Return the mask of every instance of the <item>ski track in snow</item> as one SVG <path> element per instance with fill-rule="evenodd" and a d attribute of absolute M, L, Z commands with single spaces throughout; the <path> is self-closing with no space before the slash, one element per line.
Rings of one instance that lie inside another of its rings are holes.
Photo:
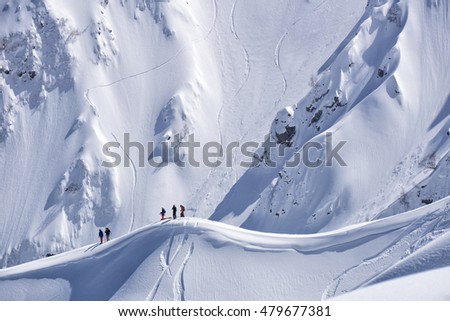
<path fill-rule="evenodd" d="M 278 106 L 283 98 L 287 90 L 287 86 L 288 86 L 287 80 L 283 70 L 281 67 L 280 62 L 280 52 L 281 46 L 285 38 L 289 31 L 286 31 L 284 35 L 281 37 L 276 46 L 275 51 L 275 64 L 279 70 L 282 77 L 283 85 L 283 87 L 282 92 L 280 96 L 275 102 L 275 107 L 279 107 Z M 301 19 L 297 20 L 300 21 Z M 292 24 L 291 27 L 293 26 Z"/>
<path fill-rule="evenodd" d="M 285 39 L 293 27 L 298 23 L 304 19 L 304 17 L 300 17 L 300 18 L 294 21 L 286 30 L 279 40 L 275 48 L 274 58 L 274 62 L 280 73 L 282 77 L 283 85 L 283 87 L 282 92 L 280 96 L 275 102 L 275 107 L 278 107 L 285 95 L 288 87 L 288 82 L 285 74 L 281 65 L 281 61 L 280 57 L 281 49 Z M 314 12 L 325 4 L 329 0 L 325 0 L 319 4 L 315 7 L 313 8 L 312 12 Z"/>
<path fill-rule="evenodd" d="M 361 263 L 346 270 L 340 275 L 327 287 L 322 296 L 322 300 L 328 299 L 354 290 L 367 284 L 378 276 L 410 254 L 408 251 L 412 249 L 416 244 L 420 244 L 419 248 L 424 246 L 434 238 L 427 238 L 433 231 L 435 226 L 440 223 L 446 218 L 441 215 L 429 215 L 431 216 L 419 219 L 414 223 L 392 243 L 379 253 L 372 257 L 365 260 Z"/>
<path fill-rule="evenodd" d="M 195 43 L 202 40 L 205 41 L 210 35 L 214 29 L 217 22 L 218 12 L 217 0 L 212 0 L 213 8 L 213 18 L 210 26 L 208 30 L 205 35 L 192 40 L 189 44 L 184 46 L 178 50 L 175 54 L 167 59 L 163 62 L 157 65 L 140 72 L 133 74 L 127 76 L 106 84 L 97 85 L 92 87 L 85 90 L 84 95 L 85 98 L 91 108 L 92 112 L 95 116 L 99 117 L 98 110 L 96 106 L 90 98 L 90 94 L 91 90 L 110 87 L 119 83 L 126 80 L 141 76 L 146 74 L 157 70 L 167 65 L 171 62 L 175 60 L 182 52 Z M 132 218 L 129 229 L 129 232 L 132 231 L 135 219 L 134 201 L 135 197 L 135 191 L 137 183 L 137 173 L 135 165 L 133 161 L 129 155 L 125 153 L 125 152 L 113 133 L 113 136 L 132 164 L 134 179 L 133 183 L 132 200 Z M 81 32 L 84 33 L 88 29 L 89 25 Z M 221 114 L 222 108 L 219 113 L 219 115 Z"/>
<path fill-rule="evenodd" d="M 248 81 L 250 74 L 251 70 L 250 59 L 248 51 L 242 43 L 235 26 L 235 14 L 236 10 L 237 0 L 235 0 L 232 6 L 229 18 L 230 28 L 233 35 L 236 40 L 238 40 L 243 52 L 245 61 L 245 70 L 240 83 L 239 87 L 235 93 L 232 97 L 233 99 L 236 98 L 246 85 Z M 219 130 L 219 141 L 220 145 L 224 146 L 223 140 L 222 127 L 221 120 L 223 111 L 225 104 L 223 101 L 217 117 L 217 121 Z M 236 151 L 233 151 L 233 164 L 235 164 L 236 155 Z M 211 173 L 207 175 L 209 179 Z M 243 140 L 241 138 L 240 142 Z"/>
<path fill-rule="evenodd" d="M 89 94 L 91 90 L 102 88 L 106 88 L 114 85 L 123 81 L 137 77 L 157 70 L 165 66 L 171 62 L 176 58 L 184 51 L 193 44 L 197 42 L 202 40 L 206 40 L 213 31 L 217 21 L 217 14 L 218 10 L 217 5 L 217 0 L 212 0 L 213 6 L 213 20 L 210 27 L 204 36 L 201 36 L 190 41 L 190 43 L 184 46 L 178 50 L 175 54 L 164 61 L 154 66 L 140 72 L 129 75 L 118 79 L 109 83 L 105 84 L 97 85 L 90 88 L 86 89 L 84 96 L 93 110 L 95 115 L 98 116 L 96 107 L 89 98 Z"/>
<path fill-rule="evenodd" d="M 185 297 L 184 295 L 185 291 L 184 276 L 184 271 L 187 264 L 193 252 L 194 248 L 194 244 L 195 243 L 191 242 L 187 253 L 175 277 L 173 285 L 174 300 L 177 301 L 185 301 Z"/>
<path fill-rule="evenodd" d="M 212 32 L 213 31 L 216 24 L 218 15 L 218 11 L 217 0 L 212 0 L 213 8 L 213 20 L 208 32 L 207 33 L 203 40 L 206 40 Z"/>
<path fill-rule="evenodd" d="M 244 87 L 249 77 L 250 70 L 250 66 L 249 55 L 247 49 L 241 44 L 244 54 L 246 66 L 246 70 L 244 73 L 243 79 L 241 82 L 240 86 L 236 92 L 233 96 L 234 99 Z M 223 134 L 221 120 L 223 112 L 225 106 L 225 102 L 223 100 L 219 111 L 217 115 L 217 120 L 219 135 L 219 144 L 223 146 L 224 144 Z M 234 22 L 234 16 L 237 0 L 233 4 L 232 9 L 230 15 L 230 25 L 231 31 L 235 38 L 241 43 L 240 39 L 237 33 Z M 218 11 L 216 0 L 214 0 L 214 5 L 215 15 L 213 24 L 209 33 L 207 34 L 209 35 L 213 29 L 216 22 L 217 16 L 217 9 Z M 209 179 L 213 171 L 210 171 L 207 178 L 200 188 L 196 189 L 199 190 L 203 189 L 209 180 Z M 223 61 L 222 64 L 223 67 Z"/>
<path fill-rule="evenodd" d="M 94 244 L 87 248 L 84 252 L 85 253 L 92 251 L 100 245 L 102 244 L 99 243 L 94 243 Z"/>
<path fill-rule="evenodd" d="M 144 75 L 153 71 L 155 71 L 163 67 L 171 62 L 178 57 L 178 55 L 186 49 L 190 45 L 186 45 L 178 50 L 175 54 L 163 62 L 155 66 L 140 72 L 126 76 L 109 83 L 105 84 L 97 85 L 90 88 L 86 89 L 84 96 L 93 110 L 95 116 L 99 117 L 96 106 L 92 102 L 89 97 L 90 91 L 101 88 L 105 88 L 110 87 L 123 81 Z"/>
<path fill-rule="evenodd" d="M 176 258 L 177 258 L 181 250 L 185 244 L 189 236 L 185 233 L 182 237 L 178 237 L 179 241 L 176 249 L 173 255 L 171 256 L 174 240 L 175 239 L 174 232 L 172 232 L 167 244 L 166 248 L 161 251 L 160 256 L 160 263 L 162 270 L 157 280 L 150 291 L 147 297 L 146 296 L 146 301 L 153 301 L 156 295 L 164 277 L 167 273 L 172 278 L 171 266 Z"/>
<path fill-rule="evenodd" d="M 131 194 L 131 203 L 132 211 L 131 220 L 128 232 L 132 231 L 135 220 L 135 192 L 137 184 L 137 174 L 136 167 L 133 160 L 132 159 L 125 151 L 122 146 L 119 142 L 116 136 L 112 133 L 111 133 L 114 138 L 126 156 L 130 161 L 132 165 L 133 177 L 133 186 Z"/>
<path fill-rule="evenodd" d="M 233 4 L 230 16 L 230 25 L 231 31 L 234 36 L 236 40 L 238 40 L 242 48 L 244 54 L 245 62 L 245 69 L 240 86 L 234 95 L 233 98 L 237 96 L 245 86 L 249 78 L 250 73 L 251 69 L 250 60 L 248 51 L 242 43 L 237 32 L 235 24 L 235 10 L 237 2 L 237 0 L 235 0 Z"/>

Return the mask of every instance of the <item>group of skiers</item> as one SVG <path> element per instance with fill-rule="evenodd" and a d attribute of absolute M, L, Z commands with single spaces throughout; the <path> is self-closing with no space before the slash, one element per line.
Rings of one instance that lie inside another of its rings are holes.
<path fill-rule="evenodd" d="M 99 228 L 99 232 L 100 244 L 104 243 L 103 242 L 104 237 L 106 234 L 106 241 L 109 241 L 110 239 L 111 232 L 109 228 L 107 227 L 106 226 L 104 233 L 101 228 L 100 230 Z"/>
<path fill-rule="evenodd" d="M 173 204 L 172 211 L 172 218 L 175 219 L 177 218 L 177 207 L 174 205 Z M 185 207 L 182 205 L 180 205 L 180 217 L 185 217 L 184 213 L 185 211 Z M 161 216 L 161 220 L 164 220 L 165 218 L 166 211 L 163 207 L 160 213 Z"/>
<path fill-rule="evenodd" d="M 111 232 L 109 228 L 107 226 L 104 231 L 104 233 L 102 229 L 99 229 L 99 231 L 98 235 L 100 240 L 100 244 L 102 244 L 104 240 L 104 236 L 106 236 L 106 241 L 108 241 L 110 240 Z M 174 205 L 173 204 L 172 211 L 172 218 L 175 219 L 177 218 L 177 207 Z M 185 214 L 185 207 L 182 205 L 180 205 L 180 217 L 185 217 L 184 212 Z M 161 220 L 164 220 L 165 218 L 166 211 L 163 207 L 160 214 L 161 216 Z"/>

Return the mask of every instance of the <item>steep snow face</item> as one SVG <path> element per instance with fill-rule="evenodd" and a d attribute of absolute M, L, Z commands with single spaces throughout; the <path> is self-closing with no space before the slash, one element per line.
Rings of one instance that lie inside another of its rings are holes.
<path fill-rule="evenodd" d="M 73 59 L 66 45 L 72 31 L 66 20 L 52 16 L 44 2 L 16 1 L 2 1 L 0 5 L 2 25 L 1 31 L 0 70 L 1 68 L 0 91 L 2 106 L 0 113 L 0 147 L 1 179 L 0 193 L 2 197 L 0 247 L 2 266 L 13 264 L 35 257 L 36 248 L 47 242 L 46 236 L 33 242 L 29 239 L 47 228 L 55 218 L 44 212 L 45 202 L 57 182 L 79 152 L 80 148 L 80 138 L 69 142 L 65 141 L 64 136 L 78 112 L 77 100 L 74 90 L 74 83 L 71 67 Z M 45 233 L 52 242 L 44 246 L 48 249 L 64 246 L 65 237 L 60 237 L 66 227 L 62 224 L 55 229 Z M 25 255 L 19 255 L 19 248 Z"/>
<path fill-rule="evenodd" d="M 104 158 L 102 148 L 105 142 L 123 140 L 124 133 L 145 145 L 147 141 L 154 141 L 155 145 L 178 133 L 185 135 L 195 130 L 203 135 L 198 139 L 211 140 L 218 135 L 211 122 L 206 121 L 210 117 L 217 118 L 218 106 L 209 92 L 220 94 L 211 52 L 200 45 L 196 46 L 211 33 L 215 20 L 216 5 L 212 3 L 203 9 L 185 7 L 186 3 L 180 1 L 172 5 L 162 2 L 121 2 L 117 3 L 85 1 L 81 4 L 70 2 L 3 1 L 2 15 L 9 24 L 2 31 L 2 129 L 1 133 L 2 193 L 3 197 L 1 245 L 2 266 L 12 265 L 41 256 L 47 252 L 58 252 L 85 244 L 94 238 L 98 227 L 110 226 L 117 236 L 149 222 L 149 220 L 147 187 L 154 188 L 156 195 L 169 189 L 182 199 L 186 199 L 182 190 L 171 187 L 184 185 L 175 168 L 163 175 L 154 168 L 138 173 L 141 158 L 150 154 L 136 156 L 125 150 L 120 167 L 106 167 L 101 165 Z M 211 84 L 206 84 L 204 70 L 210 71 Z M 169 62 L 177 59 L 179 64 L 168 66 Z M 135 210 L 138 205 L 141 217 L 136 217 Z M 135 35 L 131 41 L 129 33 Z M 156 73 L 165 65 L 166 69 Z"/>
<path fill-rule="evenodd" d="M 181 161 L 193 156 L 200 166 L 179 167 L 173 155 L 164 156 L 160 143 L 171 143 L 178 137 L 186 140 L 192 134 L 202 146 L 211 141 L 225 145 L 231 142 L 262 141 L 278 109 L 284 105 L 291 105 L 307 92 L 309 78 L 331 54 L 362 12 L 365 3 L 355 0 L 348 0 L 338 3 L 330 1 L 163 1 L 137 1 L 0 0 L 0 164 L 0 196 L 2 207 L 0 211 L 0 254 L 2 267 L 8 266 L 90 243 L 95 239 L 98 228 L 108 226 L 118 236 L 156 220 L 161 206 L 186 205 L 188 216 L 209 217 L 219 202 L 245 170 L 238 165 L 243 156 L 234 149 L 223 167 L 213 168 L 202 165 L 202 149 L 197 149 L 194 156 L 182 150 Z M 101 162 L 115 160 L 104 155 L 104 143 L 121 143 L 110 146 L 109 155 L 120 155 L 120 167 L 104 167 Z M 126 141 L 140 143 L 144 147 L 126 147 Z M 148 160 L 161 165 L 150 167 Z"/>
<path fill-rule="evenodd" d="M 310 233 L 342 227 L 352 223 L 368 221 L 380 216 L 388 216 L 435 201 L 450 194 L 448 182 L 450 139 L 446 133 L 450 124 L 449 99 L 450 36 L 448 3 L 444 1 L 413 1 L 370 1 L 362 19 L 324 66 L 311 91 L 305 98 L 290 108 L 291 112 L 276 118 L 272 126 L 271 139 L 284 148 L 286 156 L 273 159 L 284 168 L 268 169 L 268 148 L 259 152 L 262 164 L 248 176 L 267 173 L 268 186 L 242 226 L 263 231 L 298 233 Z M 218 218 L 232 221 L 231 210 L 221 212 Z M 303 156 L 309 145 L 310 151 L 306 163 L 299 155 Z M 288 138 L 288 144 L 279 141 L 280 134 Z M 285 123 L 284 129 L 279 126 L 280 119 Z M 313 163 L 317 160 L 323 161 L 321 165 Z"/>

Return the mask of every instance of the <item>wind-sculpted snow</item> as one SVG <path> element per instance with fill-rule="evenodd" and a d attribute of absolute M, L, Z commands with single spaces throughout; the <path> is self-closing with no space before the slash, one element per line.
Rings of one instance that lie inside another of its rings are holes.
<path fill-rule="evenodd" d="M 251 300 L 281 299 L 290 300 L 328 298 L 341 293 L 352 291 L 372 280 L 373 275 L 397 272 L 397 277 L 410 274 L 406 269 L 396 268 L 413 260 L 416 253 L 423 256 L 441 254 L 449 232 L 448 215 L 449 198 L 418 210 L 380 220 L 356 225 L 335 231 L 310 235 L 271 234 L 246 230 L 217 222 L 194 218 L 187 218 L 154 223 L 105 244 L 94 244 L 72 251 L 0 271 L 0 300 L 21 298 L 20 293 L 27 293 L 28 298 L 47 300 L 54 296 L 58 299 L 87 300 Z M 427 238 L 437 220 L 442 229 L 439 235 Z M 47 297 L 34 285 L 44 281 L 49 290 Z M 415 246 L 407 243 L 408 238 L 416 240 Z M 10 292 L 19 293 L 16 298 Z"/>

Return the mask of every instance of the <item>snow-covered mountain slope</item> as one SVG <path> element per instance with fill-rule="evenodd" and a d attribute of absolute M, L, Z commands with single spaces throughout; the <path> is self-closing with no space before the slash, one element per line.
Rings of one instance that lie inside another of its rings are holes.
<path fill-rule="evenodd" d="M 334 298 L 334 300 L 353 301 L 357 300 L 364 301 L 401 301 L 405 300 L 414 301 L 422 301 L 426 300 L 441 301 L 449 301 L 450 295 L 448 290 L 450 285 L 448 278 L 450 271 L 449 267 L 438 269 L 406 276 L 375 285 L 359 289 L 349 293 Z"/>
<path fill-rule="evenodd" d="M 101 245 L 93 244 L 48 258 L 0 270 L 0 300 L 227 300 L 318 300 L 328 298 L 357 289 L 364 285 L 376 283 L 390 275 L 404 276 L 450 263 L 448 245 L 450 216 L 449 197 L 418 210 L 379 220 L 347 227 L 336 231 L 306 235 L 271 234 L 246 230 L 221 223 L 197 218 L 189 218 L 158 222 Z M 447 287 L 437 292 L 423 292 L 421 288 L 415 288 L 417 297 L 424 298 L 445 299 L 450 293 Z M 398 288 L 399 297 L 412 296 Z M 440 269 L 428 273 L 443 277 Z M 426 263 L 418 266 L 414 261 Z"/>
<path fill-rule="evenodd" d="M 126 1 L 0 0 L 0 124 L 0 195 L 2 206 L 0 210 L 0 255 L 3 267 L 38 258 L 49 252 L 60 252 L 93 242 L 98 227 L 109 226 L 117 237 L 145 225 L 157 218 L 161 206 L 169 207 L 183 203 L 191 216 L 209 217 L 231 187 L 244 171 L 239 165 L 241 155 L 235 149 L 224 166 L 213 169 L 202 164 L 202 152 L 199 148 L 193 156 L 201 167 L 178 167 L 169 159 L 167 166 L 158 167 L 147 165 L 149 156 L 160 163 L 162 152 L 159 143 L 173 141 L 176 134 L 186 138 L 192 134 L 202 145 L 210 141 L 226 144 L 230 142 L 262 141 L 278 108 L 295 102 L 307 92 L 310 77 L 332 53 L 363 12 L 364 4 L 356 0 L 334 1 L 181 1 L 130 0 Z M 118 141 L 121 145 L 110 150 L 121 155 L 121 165 L 113 168 L 101 166 L 101 162 L 111 160 L 101 151 L 105 143 Z M 140 156 L 137 146 L 124 152 L 126 132 L 130 141 L 142 143 L 144 149 Z M 147 142 L 153 142 L 153 148 L 148 148 Z"/>
<path fill-rule="evenodd" d="M 326 299 L 367 286 L 380 287 L 408 275 L 449 266 L 449 224 L 450 88 L 449 1 L 370 0 L 367 4 L 358 0 L 260 1 L 186 1 L 128 0 L 114 1 L 0 0 L 0 162 L 1 166 L 0 255 L 4 268 L 57 252 L 54 257 L 0 270 L 0 299 L 146 300 L 226 299 Z M 182 202 L 191 218 L 156 224 L 161 206 L 167 209 Z M 207 165 L 204 149 L 211 142 L 220 143 L 224 150 L 221 166 Z M 197 149 L 165 154 L 164 145 L 192 139 L 199 143 Z M 99 228 L 111 227 L 115 239 L 104 245 L 93 244 Z M 261 143 L 256 152 L 241 148 L 252 141 Z M 241 161 L 254 161 L 257 168 L 247 169 Z M 284 154 L 278 155 L 272 145 L 281 148 Z M 120 156 L 119 166 L 108 166 Z M 445 288 L 437 292 L 445 298 Z M 316 159 L 330 164 L 315 164 Z"/>
<path fill-rule="evenodd" d="M 237 224 L 242 223 L 243 227 L 265 231 L 291 233 L 311 233 L 328 230 L 395 214 L 435 201 L 449 195 L 450 138 L 448 131 L 450 124 L 450 76 L 448 72 L 450 61 L 449 5 L 447 1 L 389 1 L 370 1 L 363 17 L 322 68 L 313 88 L 301 101 L 280 111 L 272 126 L 271 139 L 285 149 L 285 156 L 277 157 L 272 149 L 272 159 L 281 167 L 269 169 L 268 148 L 262 149 L 259 154 L 262 160 L 261 166 L 246 174 L 219 206 L 213 218 Z M 246 198 L 242 195 L 249 182 L 257 180 L 263 176 L 265 182 Z M 313 163 L 317 160 L 323 162 L 319 167 Z M 309 146 L 310 155 L 305 153 Z"/>

